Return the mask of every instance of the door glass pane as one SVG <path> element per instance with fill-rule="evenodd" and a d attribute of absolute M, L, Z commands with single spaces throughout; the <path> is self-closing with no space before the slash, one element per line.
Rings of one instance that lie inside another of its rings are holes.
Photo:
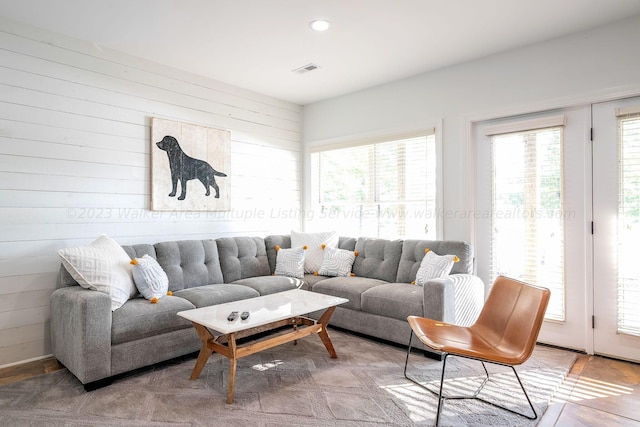
<path fill-rule="evenodd" d="M 637 258 L 638 246 L 640 239 L 640 117 L 637 116 L 619 119 L 618 155 L 619 160 L 618 246 L 618 332 L 636 335 L 640 335 L 640 270 L 640 263 Z"/>
<path fill-rule="evenodd" d="M 494 280 L 499 274 L 549 288 L 551 292 L 551 298 L 546 314 L 547 319 L 564 320 L 565 313 L 564 294 L 564 238 L 562 152 L 562 127 L 543 129 L 492 136 L 492 183 L 493 187 L 491 253 L 492 258 L 491 273 Z"/>

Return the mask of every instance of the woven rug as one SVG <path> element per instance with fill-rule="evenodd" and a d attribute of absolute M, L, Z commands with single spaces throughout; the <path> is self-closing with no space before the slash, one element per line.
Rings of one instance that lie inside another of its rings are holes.
<path fill-rule="evenodd" d="M 234 404 L 225 404 L 229 361 L 218 354 L 212 355 L 198 380 L 188 380 L 196 357 L 183 358 L 121 376 L 110 385 L 87 393 L 77 379 L 65 369 L 0 387 L 0 425 L 5 426 L 239 426 L 426 426 L 435 424 L 436 396 L 403 378 L 406 349 L 332 329 L 330 334 L 339 357 L 332 360 L 318 338 L 313 336 L 241 359 L 238 364 Z M 576 360 L 574 353 L 539 345 L 528 362 L 517 369 L 540 417 L 544 413 L 550 399 Z M 474 400 L 446 402 L 440 425 L 481 426 L 534 426 L 538 423 Z M 519 411 L 529 410 L 510 369 L 488 365 L 493 381 L 486 386 L 480 396 L 509 405 Z M 480 363 L 451 357 L 447 364 L 447 382 L 454 381 L 457 392 L 475 388 L 484 377 Z M 426 383 L 438 385 L 441 363 L 416 352 L 410 358 L 410 372 Z"/>

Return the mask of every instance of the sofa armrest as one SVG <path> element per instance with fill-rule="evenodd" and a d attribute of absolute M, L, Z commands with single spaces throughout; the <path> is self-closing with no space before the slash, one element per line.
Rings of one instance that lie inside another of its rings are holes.
<path fill-rule="evenodd" d="M 55 290 L 50 297 L 51 317 L 51 328 L 52 350 L 55 357 L 84 384 L 106 378 L 111 375 L 111 329 L 112 317 L 110 296 L 104 293 L 85 289 L 79 286 L 70 286 Z"/>
<path fill-rule="evenodd" d="M 462 326 L 469 326 L 475 322 L 484 304 L 485 286 L 479 277 L 469 274 L 454 274 L 444 277 L 427 281 L 424 285 L 424 297 L 423 308 L 425 317 Z"/>

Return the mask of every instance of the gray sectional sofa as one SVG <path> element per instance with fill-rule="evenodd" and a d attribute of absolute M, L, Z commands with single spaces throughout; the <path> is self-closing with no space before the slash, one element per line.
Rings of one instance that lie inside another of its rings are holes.
<path fill-rule="evenodd" d="M 155 258 L 167 274 L 172 295 L 163 297 L 155 305 L 141 297 L 128 300 L 123 306 L 112 312 L 108 294 L 81 288 L 62 265 L 59 272 L 57 288 L 51 296 L 51 319 L 52 351 L 57 360 L 72 372 L 88 390 L 115 375 L 198 351 L 201 343 L 191 323 L 175 314 L 179 311 L 254 297 L 296 288 L 348 298 L 349 302 L 337 307 L 330 325 L 405 345 L 411 332 L 405 318 L 410 315 L 422 316 L 458 324 L 470 324 L 475 320 L 484 302 L 485 284 L 473 274 L 473 250 L 469 243 L 454 241 L 394 240 L 340 237 L 338 247 L 358 252 L 350 277 L 327 277 L 308 274 L 302 279 L 273 275 L 276 263 L 276 246 L 291 248 L 290 235 L 275 235 L 266 237 L 231 237 L 203 240 L 176 241 L 122 246 L 131 258 L 147 254 Z M 427 247 L 439 254 L 455 254 L 461 260 L 454 265 L 451 275 L 427 282 L 423 288 L 412 284 Z"/>

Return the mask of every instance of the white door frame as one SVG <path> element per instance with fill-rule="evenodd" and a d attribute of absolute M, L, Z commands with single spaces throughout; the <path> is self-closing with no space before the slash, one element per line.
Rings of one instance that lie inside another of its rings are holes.
<path fill-rule="evenodd" d="M 594 353 L 627 360 L 640 361 L 640 337 L 626 334 L 617 334 L 617 257 L 618 249 L 616 236 L 618 231 L 618 127 L 618 117 L 614 114 L 617 107 L 640 106 L 640 96 L 594 104 L 592 117 L 594 132 L 593 151 L 595 160 L 593 165 L 594 189 L 593 217 L 595 223 L 593 265 L 594 289 L 594 299 L 593 312 L 595 317 L 594 340 Z"/>
<path fill-rule="evenodd" d="M 591 191 L 590 180 L 585 179 L 590 173 L 587 160 L 591 150 L 587 143 L 590 125 L 590 108 L 582 106 L 531 114 L 524 117 L 507 117 L 495 121 L 478 123 L 474 130 L 475 134 L 476 162 L 479 166 L 476 170 L 476 209 L 480 211 L 474 216 L 476 221 L 476 257 L 478 269 L 477 273 L 484 282 L 490 281 L 489 258 L 491 218 L 490 171 L 484 165 L 490 165 L 490 138 L 484 135 L 483 128 L 498 123 L 510 123 L 524 120 L 542 118 L 562 114 L 565 118 L 563 152 L 564 195 L 563 202 L 565 261 L 565 321 L 545 321 L 539 337 L 540 342 L 586 351 L 590 333 L 584 326 L 585 319 L 589 316 L 586 299 L 587 295 L 584 285 L 590 275 L 586 261 L 590 248 L 587 244 L 590 239 L 586 234 L 586 224 L 591 222 L 591 208 L 584 196 Z"/>
<path fill-rule="evenodd" d="M 633 97 L 640 96 L 640 83 L 616 87 L 612 87 L 591 91 L 576 95 L 561 96 L 549 101 L 538 102 L 531 104 L 516 104 L 493 110 L 478 111 L 464 115 L 461 121 L 464 128 L 465 168 L 468 172 L 465 184 L 466 188 L 475 189 L 475 184 L 477 168 L 477 156 L 474 129 L 478 123 L 500 118 L 534 113 L 541 111 L 548 111 L 577 106 L 589 106 L 596 103 L 604 102 Z M 585 353 L 594 355 L 594 345 L 593 330 L 591 326 L 594 300 L 593 275 L 593 243 L 590 237 L 585 244 L 587 251 L 586 262 L 589 267 L 585 276 L 584 298 L 585 300 L 584 335 Z M 473 215 L 469 215 L 469 233 L 471 242 L 477 249 L 479 223 Z M 467 212 L 477 212 L 477 196 L 475 191 L 468 191 L 467 204 Z M 585 203 L 591 207 L 592 199 L 591 176 L 584 178 L 589 186 L 589 190 L 585 197 Z M 590 154 L 588 158 L 587 170 L 592 171 L 592 159 Z M 593 218 L 591 208 L 589 208 L 589 226 Z"/>

